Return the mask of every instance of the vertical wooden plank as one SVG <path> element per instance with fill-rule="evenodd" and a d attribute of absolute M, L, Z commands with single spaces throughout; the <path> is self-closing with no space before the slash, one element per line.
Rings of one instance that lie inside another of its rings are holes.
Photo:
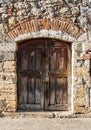
<path fill-rule="evenodd" d="M 68 106 L 68 110 L 72 109 L 71 108 L 71 46 L 68 46 L 67 49 L 66 53 L 68 54 L 66 56 L 67 58 L 66 62 L 67 60 L 67 90 L 68 98 L 67 96 Z"/>
<path fill-rule="evenodd" d="M 88 100 L 89 104 L 88 102 L 90 108 L 91 106 L 91 88 L 88 88 L 88 96 L 89 102 Z"/>
<path fill-rule="evenodd" d="M 36 78 L 36 82 L 35 93 L 35 104 L 40 104 L 41 102 L 41 82 L 39 78 Z"/>
<path fill-rule="evenodd" d="M 20 64 L 20 69 L 25 70 L 27 69 L 27 59 L 26 50 L 21 50 L 21 64 L 20 62 L 21 66 Z"/>
<path fill-rule="evenodd" d="M 67 55 L 68 51 L 67 53 L 67 48 L 64 48 L 64 68 L 62 69 L 67 70 L 67 59 L 68 61 Z"/>
<path fill-rule="evenodd" d="M 56 83 L 55 85 L 56 81 L 55 83 L 55 78 L 50 78 L 50 88 L 49 92 L 50 96 L 50 105 L 54 105 L 55 103 L 55 87 Z"/>
<path fill-rule="evenodd" d="M 42 58 L 41 60 L 42 53 L 41 55 L 41 50 L 42 49 L 38 48 L 36 50 L 36 69 L 37 71 L 41 70 L 42 65 L 41 67 L 42 60 L 41 62 Z"/>
<path fill-rule="evenodd" d="M 61 53 L 60 60 L 61 58 L 60 64 L 61 62 L 61 69 L 65 69 L 65 49 L 64 48 L 60 48 Z"/>
<path fill-rule="evenodd" d="M 27 51 L 28 55 L 28 70 L 30 70 L 34 71 L 35 69 L 35 62 L 36 58 L 35 60 L 36 55 L 35 57 L 36 53 L 36 47 L 35 49 L 31 47 L 31 49 L 30 47 Z"/>
<path fill-rule="evenodd" d="M 45 57 L 46 55 L 45 60 L 45 110 L 48 110 L 49 98 L 49 44 L 48 46 L 49 43 L 47 38 L 45 41 Z"/>
<path fill-rule="evenodd" d="M 51 47 L 50 50 L 50 70 L 56 70 L 56 61 L 57 59 L 56 52 L 55 48 Z"/>
<path fill-rule="evenodd" d="M 26 104 L 27 102 L 27 77 L 23 77 L 21 76 L 20 80 L 19 83 L 20 81 L 18 88 L 19 86 L 18 90 L 19 88 L 18 94 L 19 92 L 19 104 Z"/>
<path fill-rule="evenodd" d="M 62 64 L 61 57 L 62 59 L 61 54 L 61 49 L 60 48 L 56 48 L 56 65 L 57 63 L 56 67 L 57 65 L 57 70 L 63 69 L 62 68 Z M 61 61 L 61 62 L 60 63 L 60 61 Z"/>
<path fill-rule="evenodd" d="M 55 89 L 56 93 L 56 104 L 62 104 L 62 91 L 63 83 L 62 78 L 56 78 L 56 91 Z"/>
<path fill-rule="evenodd" d="M 57 50 L 57 55 L 56 53 L 57 57 L 57 60 L 56 65 L 57 63 L 56 67 L 57 65 L 57 70 L 65 70 L 66 68 L 66 48 L 62 47 L 64 48 L 60 47 L 59 47 L 55 50 Z"/>
<path fill-rule="evenodd" d="M 28 77 L 27 90 L 27 98 L 28 102 L 27 100 L 28 104 L 33 104 L 34 102 L 34 93 L 35 95 L 34 89 L 35 85 L 34 87 L 34 78 L 32 78 Z"/>
<path fill-rule="evenodd" d="M 67 88 L 67 79 L 65 78 L 63 78 L 63 82 L 62 91 L 62 96 L 63 102 L 62 100 L 63 104 L 67 104 L 68 103 L 67 98 L 68 100 L 67 95 L 68 97 Z"/>
<path fill-rule="evenodd" d="M 45 91 L 45 110 L 48 110 L 49 100 L 49 82 L 45 82 L 45 89 L 44 87 Z"/>
<path fill-rule="evenodd" d="M 45 103 L 44 105 L 45 102 L 44 97 L 45 99 L 44 94 L 44 81 L 45 80 L 41 79 L 41 109 L 44 110 L 45 105 L 44 107 Z"/>

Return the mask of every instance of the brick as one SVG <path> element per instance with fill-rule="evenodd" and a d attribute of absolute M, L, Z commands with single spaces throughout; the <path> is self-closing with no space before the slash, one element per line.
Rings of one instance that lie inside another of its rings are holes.
<path fill-rule="evenodd" d="M 70 21 L 62 21 L 58 18 L 57 18 L 50 20 L 46 18 L 44 18 L 40 19 L 28 20 L 24 21 L 26 20 L 22 21 L 22 23 L 20 24 L 16 24 L 18 25 L 14 27 L 12 31 L 9 31 L 9 37 L 13 38 L 11 37 L 15 38 L 20 35 L 25 33 L 26 34 L 30 32 L 37 32 L 39 30 L 46 30 L 51 29 L 57 31 L 65 32 L 66 34 L 70 34 L 72 36 L 78 38 L 83 32 L 84 34 L 84 30 L 78 28 L 75 24 Z M 13 33 L 10 33 L 11 32 Z"/>

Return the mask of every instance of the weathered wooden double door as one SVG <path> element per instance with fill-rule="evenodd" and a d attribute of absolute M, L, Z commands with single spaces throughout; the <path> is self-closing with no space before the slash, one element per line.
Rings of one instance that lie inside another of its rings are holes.
<path fill-rule="evenodd" d="M 68 83 L 70 71 L 70 65 L 69 67 L 70 61 L 70 56 L 69 45 L 65 43 L 56 40 L 50 39 L 34 39 L 36 40 L 32 40 L 19 44 L 18 49 L 17 72 L 18 70 L 18 109 L 27 111 L 27 110 L 31 111 L 32 110 L 68 110 L 69 101 L 69 83 Z"/>

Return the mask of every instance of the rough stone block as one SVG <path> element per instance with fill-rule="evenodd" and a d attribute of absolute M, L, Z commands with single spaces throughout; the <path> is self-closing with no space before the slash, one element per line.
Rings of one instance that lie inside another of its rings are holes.
<path fill-rule="evenodd" d="M 6 72 L 8 73 L 0 73 L 0 81 L 1 83 L 10 84 L 16 84 L 17 80 L 17 78 L 16 73 L 10 73 Z"/>
<path fill-rule="evenodd" d="M 78 77 L 78 76 L 82 77 L 80 76 L 89 76 L 89 70 L 88 69 L 83 67 L 84 68 L 80 67 L 78 67 L 74 69 L 74 76 Z"/>
<path fill-rule="evenodd" d="M 83 107 L 77 107 L 74 109 L 74 113 L 78 114 L 82 114 L 87 112 L 87 108 Z"/>
<path fill-rule="evenodd" d="M 91 41 L 91 32 L 90 30 L 88 34 L 89 38 L 89 41 Z"/>
<path fill-rule="evenodd" d="M 4 60 L 7 61 L 11 61 L 15 60 L 15 53 L 13 52 L 5 52 Z"/>
<path fill-rule="evenodd" d="M 0 43 L 0 51 L 5 52 L 16 52 L 17 47 L 16 44 L 17 43 Z"/>
<path fill-rule="evenodd" d="M 86 92 L 85 88 L 81 87 L 77 90 L 77 92 L 76 96 L 79 98 L 85 98 L 86 94 Z"/>
<path fill-rule="evenodd" d="M 85 107 L 86 106 L 86 102 L 85 98 L 77 98 L 76 100 L 75 98 L 74 105 L 76 107 Z"/>
<path fill-rule="evenodd" d="M 9 101 L 7 107 L 8 108 L 7 111 L 11 111 L 10 112 L 12 111 L 15 112 L 17 109 L 17 101 Z"/>
<path fill-rule="evenodd" d="M 0 62 L 0 71 L 2 71 L 3 64 L 4 63 Z"/>
<path fill-rule="evenodd" d="M 1 83 L 0 86 L 0 91 L 2 91 L 2 93 L 6 93 L 4 92 L 8 93 L 12 93 L 14 95 L 15 93 L 15 96 L 17 92 L 17 88 L 16 84 L 9 84 Z"/>
<path fill-rule="evenodd" d="M 16 70 L 16 62 L 14 61 L 6 61 L 5 63 L 4 61 L 4 65 L 3 68 L 5 72 L 15 72 Z"/>
<path fill-rule="evenodd" d="M 0 63 L 3 59 L 4 55 L 0 50 Z"/>
<path fill-rule="evenodd" d="M 79 42 L 86 41 L 87 39 L 87 33 L 83 33 L 77 40 Z"/>

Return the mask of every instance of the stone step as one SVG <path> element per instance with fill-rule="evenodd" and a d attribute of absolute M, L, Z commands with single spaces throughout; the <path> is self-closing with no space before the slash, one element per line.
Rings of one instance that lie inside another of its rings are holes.
<path fill-rule="evenodd" d="M 52 112 L 9 112 L 11 113 L 7 112 L 9 113 L 4 113 L 4 116 L 7 117 L 16 118 L 25 117 L 29 117 L 32 118 L 30 117 L 35 118 L 68 118 L 73 117 L 71 118 L 75 117 L 73 118 L 77 117 L 70 112 L 58 112 L 54 111 Z"/>

